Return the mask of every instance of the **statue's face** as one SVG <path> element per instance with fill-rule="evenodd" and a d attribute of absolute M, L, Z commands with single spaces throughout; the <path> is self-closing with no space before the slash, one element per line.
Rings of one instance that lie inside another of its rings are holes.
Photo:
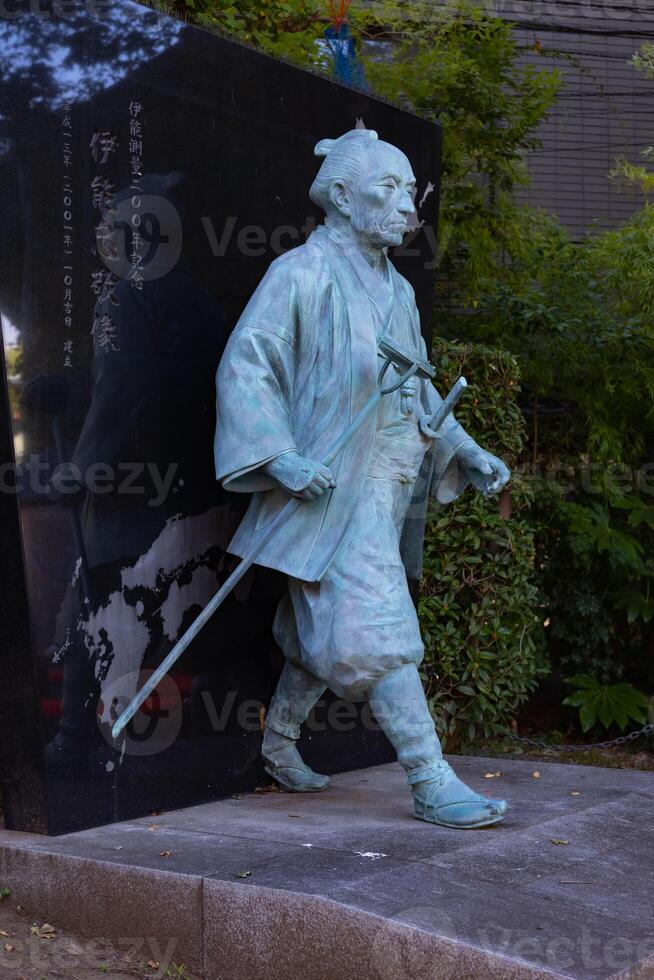
<path fill-rule="evenodd" d="M 399 150 L 389 144 L 379 143 L 373 152 L 366 155 L 356 187 L 351 189 L 350 206 L 350 216 L 354 229 L 374 247 L 384 247 L 400 245 L 407 230 L 409 216 L 415 212 L 414 199 L 416 187 L 416 180 L 407 157 Z"/>

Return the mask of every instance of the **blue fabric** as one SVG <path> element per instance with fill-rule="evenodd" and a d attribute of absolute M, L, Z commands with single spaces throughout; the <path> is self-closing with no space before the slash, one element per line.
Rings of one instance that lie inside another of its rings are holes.
<path fill-rule="evenodd" d="M 338 27 L 331 26 L 325 29 L 324 36 L 331 53 L 333 61 L 332 76 L 338 82 L 367 91 L 369 87 L 366 81 L 362 65 L 357 53 L 355 44 L 348 25 L 343 24 Z"/>

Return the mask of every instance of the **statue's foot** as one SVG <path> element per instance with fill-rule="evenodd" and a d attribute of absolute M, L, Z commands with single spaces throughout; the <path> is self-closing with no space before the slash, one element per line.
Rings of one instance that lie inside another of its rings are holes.
<path fill-rule="evenodd" d="M 315 772 L 304 763 L 295 745 L 294 741 L 283 736 L 266 731 L 262 749 L 262 755 L 265 771 L 285 790 L 291 792 L 319 792 L 325 790 L 329 784 L 329 777 Z"/>
<path fill-rule="evenodd" d="M 506 801 L 499 799 L 490 799 L 476 793 L 463 783 L 451 769 L 438 778 L 419 783 L 413 786 L 414 808 L 416 818 L 449 828 L 462 829 L 476 829 L 499 823 L 503 818 L 507 809 Z"/>

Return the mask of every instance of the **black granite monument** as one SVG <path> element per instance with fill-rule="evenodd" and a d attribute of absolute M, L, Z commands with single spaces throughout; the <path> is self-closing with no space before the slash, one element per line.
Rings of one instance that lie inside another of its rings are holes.
<path fill-rule="evenodd" d="M 112 742 L 110 725 L 147 671 L 157 665 L 236 563 L 224 550 L 247 502 L 219 490 L 213 476 L 214 374 L 229 331 L 272 258 L 304 240 L 320 217 L 307 198 L 318 163 L 311 153 L 317 140 L 363 124 L 408 152 L 419 181 L 416 229 L 395 260 L 415 288 L 425 325 L 431 322 L 440 137 L 437 127 L 384 103 L 132 2 L 16 3 L 0 12 L 0 198 L 2 209 L 0 308 L 4 354 L 0 380 L 0 628 L 0 745 L 6 826 L 54 834 L 210 799 L 254 787 L 260 779 L 260 717 L 283 663 L 269 630 L 283 581 L 260 570 L 248 575 L 131 724 L 127 738 Z M 376 764 L 391 757 L 383 737 L 360 714 L 327 702 L 319 708 L 301 750 L 309 763 L 327 772 Z"/>

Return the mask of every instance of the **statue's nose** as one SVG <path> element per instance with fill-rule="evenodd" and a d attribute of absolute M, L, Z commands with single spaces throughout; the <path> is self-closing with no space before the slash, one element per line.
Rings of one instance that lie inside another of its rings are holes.
<path fill-rule="evenodd" d="M 404 192 L 398 205 L 398 210 L 404 214 L 411 214 L 416 212 L 415 205 L 412 196 L 408 192 Z"/>

